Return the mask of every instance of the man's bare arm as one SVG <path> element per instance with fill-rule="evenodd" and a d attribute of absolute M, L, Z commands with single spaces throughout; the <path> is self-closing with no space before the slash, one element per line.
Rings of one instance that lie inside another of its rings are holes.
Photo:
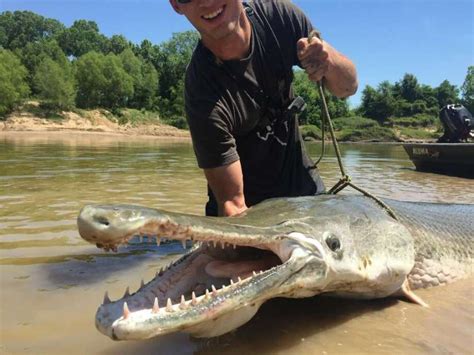
<path fill-rule="evenodd" d="M 298 53 L 298 57 L 310 80 L 316 82 L 322 80 L 329 91 L 334 95 L 341 98 L 348 97 L 356 92 L 358 86 L 357 75 L 355 66 L 350 59 L 349 59 L 326 42 L 313 37 L 310 43 L 307 38 L 302 38 L 297 42 Z"/>
<path fill-rule="evenodd" d="M 216 168 L 208 169 L 204 169 L 204 173 L 217 201 L 219 213 L 220 216 L 230 216 L 238 214 L 245 211 L 247 208 L 245 201 L 243 190 L 243 176 L 240 161 L 237 161 L 228 165 Z"/>

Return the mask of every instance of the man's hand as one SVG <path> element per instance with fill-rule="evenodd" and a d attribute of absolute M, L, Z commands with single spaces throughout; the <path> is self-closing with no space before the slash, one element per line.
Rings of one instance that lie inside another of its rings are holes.
<path fill-rule="evenodd" d="M 348 97 L 356 92 L 358 86 L 356 69 L 352 61 L 339 52 L 327 43 L 314 36 L 310 40 L 307 38 L 301 38 L 297 43 L 297 54 L 302 66 L 305 70 L 310 80 L 314 82 L 323 81 L 327 89 L 334 95 L 340 98 Z"/>
<path fill-rule="evenodd" d="M 315 37 L 310 40 L 304 37 L 297 42 L 298 57 L 310 80 L 316 82 L 321 80 L 325 77 L 329 70 L 330 64 L 330 46 L 326 43 Z"/>

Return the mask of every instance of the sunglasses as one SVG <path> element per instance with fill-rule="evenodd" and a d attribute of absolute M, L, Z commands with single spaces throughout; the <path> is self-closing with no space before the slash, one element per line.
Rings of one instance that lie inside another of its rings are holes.
<path fill-rule="evenodd" d="M 191 2 L 193 0 L 176 0 L 177 3 L 182 4 L 186 4 Z"/>

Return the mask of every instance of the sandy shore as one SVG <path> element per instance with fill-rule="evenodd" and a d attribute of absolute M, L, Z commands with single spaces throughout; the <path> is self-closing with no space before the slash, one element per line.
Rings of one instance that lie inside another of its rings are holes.
<path fill-rule="evenodd" d="M 165 124 L 121 125 L 108 119 L 98 111 L 91 111 L 88 118 L 86 118 L 72 112 L 62 112 L 63 119 L 55 120 L 40 118 L 24 112 L 18 113 L 11 115 L 4 121 L 0 121 L 0 136 L 22 136 L 20 137 L 47 136 L 53 137 L 64 136 L 89 136 L 94 137 L 99 136 L 103 137 L 120 138 L 133 137 L 143 139 L 153 139 L 190 140 L 190 135 L 189 131 L 179 129 Z"/>

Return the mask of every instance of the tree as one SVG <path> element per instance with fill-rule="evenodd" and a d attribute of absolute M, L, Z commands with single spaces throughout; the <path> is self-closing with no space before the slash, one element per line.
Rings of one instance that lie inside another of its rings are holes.
<path fill-rule="evenodd" d="M 474 66 L 469 66 L 468 69 L 464 82 L 461 88 L 462 96 L 462 102 L 465 107 L 473 114 L 474 114 Z"/>
<path fill-rule="evenodd" d="M 128 102 L 133 96 L 134 91 L 133 84 L 133 77 L 126 72 L 119 57 L 111 53 L 104 57 L 103 71 L 105 79 L 105 85 L 103 89 L 103 99 L 101 103 L 103 106 L 112 109 L 126 107 Z"/>
<path fill-rule="evenodd" d="M 54 39 L 43 39 L 39 41 L 28 43 L 24 48 L 19 51 L 22 63 L 28 70 L 28 82 L 33 94 L 37 94 L 35 85 L 34 84 L 34 76 L 37 70 L 38 65 L 46 58 L 49 58 L 56 62 L 60 67 L 64 69 L 68 68 L 70 64 L 64 53 L 57 43 Z"/>
<path fill-rule="evenodd" d="M 293 82 L 295 94 L 302 97 L 305 101 L 306 105 L 306 109 L 299 115 L 299 122 L 304 125 L 308 124 L 315 125 L 319 127 L 321 126 L 320 120 L 321 116 L 321 106 L 318 104 L 320 101 L 319 93 L 316 87 L 308 78 L 306 74 L 303 70 L 296 70 L 294 76 L 294 80 Z"/>
<path fill-rule="evenodd" d="M 74 106 L 75 93 L 74 80 L 69 66 L 63 67 L 51 58 L 45 57 L 38 67 L 34 79 L 35 87 L 38 93 L 39 98 L 43 99 L 42 106 L 52 109 L 69 109 Z"/>
<path fill-rule="evenodd" d="M 103 102 L 104 90 L 106 83 L 106 78 L 104 72 L 104 55 L 96 52 L 92 51 L 79 58 L 76 63 L 76 77 L 77 87 L 76 106 L 83 108 L 91 108 L 98 107 Z"/>
<path fill-rule="evenodd" d="M 89 52 L 94 51 L 104 53 L 109 53 L 108 44 L 109 46 L 108 40 L 105 36 L 99 33 L 99 29 L 97 25 L 94 21 L 76 20 L 70 28 L 63 30 L 57 37 L 58 42 L 61 47 L 67 56 L 72 56 L 77 58 Z"/>
<path fill-rule="evenodd" d="M 294 84 L 294 88 L 296 95 L 300 96 L 305 100 L 306 108 L 299 116 L 299 120 L 301 124 L 308 124 L 315 125 L 319 127 L 321 126 L 321 118 L 323 103 L 319 94 L 319 91 L 315 83 L 309 80 L 305 72 L 301 70 L 298 70 L 294 72 L 295 77 L 293 82 Z M 346 99 L 340 99 L 332 95 L 326 95 L 326 97 L 328 108 L 332 118 L 347 116 L 349 109 Z"/>
<path fill-rule="evenodd" d="M 15 106 L 21 103 L 24 98 L 26 98 L 29 93 L 29 88 L 26 82 L 27 71 L 20 61 L 11 51 L 0 49 L 0 116 L 3 116 L 15 108 Z"/>
<path fill-rule="evenodd" d="M 111 52 L 118 55 L 119 54 L 128 49 L 131 49 L 131 46 L 128 40 L 122 35 L 114 35 L 110 38 L 108 47 Z"/>
<path fill-rule="evenodd" d="M 400 97 L 410 103 L 414 102 L 421 97 L 421 88 L 416 77 L 412 74 L 406 73 L 401 81 L 402 82 L 397 83 L 396 88 L 399 88 Z"/>
<path fill-rule="evenodd" d="M 59 21 L 52 19 L 48 19 L 29 11 L 19 11 L 11 12 L 7 11 L 0 14 L 0 46 L 6 49 L 12 50 L 25 47 L 27 44 L 49 38 L 51 38 L 60 32 L 65 28 Z"/>
<path fill-rule="evenodd" d="M 376 90 L 370 86 L 367 85 L 362 94 L 362 102 L 360 111 L 365 116 L 376 120 L 382 123 L 395 113 L 397 108 L 397 102 L 393 94 L 394 88 L 387 80 L 379 84 Z"/>
<path fill-rule="evenodd" d="M 454 104 L 459 103 L 459 89 L 455 85 L 451 85 L 448 80 L 445 80 L 435 89 L 438 102 L 438 107 L 441 108 L 449 104 Z"/>
<path fill-rule="evenodd" d="M 170 40 L 160 45 L 159 55 L 159 59 L 156 64 L 156 68 L 159 74 L 159 79 L 160 112 L 163 117 L 172 117 L 177 116 L 184 117 L 184 105 L 175 103 L 183 101 L 184 76 L 186 71 L 186 68 L 191 59 L 193 51 L 199 39 L 199 35 L 194 31 L 188 31 L 180 33 L 175 33 Z"/>

